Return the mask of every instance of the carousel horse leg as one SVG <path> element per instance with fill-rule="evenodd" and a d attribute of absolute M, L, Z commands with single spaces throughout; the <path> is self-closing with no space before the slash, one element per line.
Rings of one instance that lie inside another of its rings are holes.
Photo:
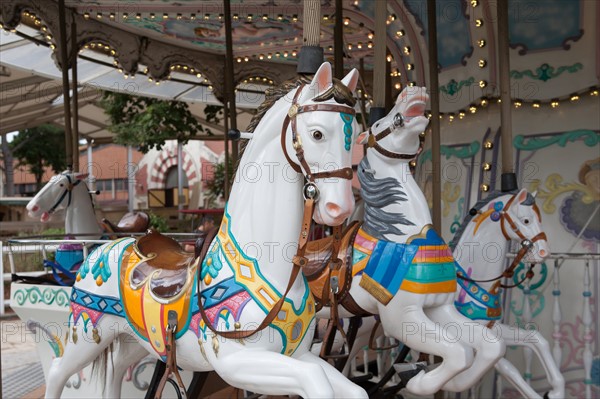
<path fill-rule="evenodd" d="M 109 352 L 108 365 L 106 373 L 105 394 L 107 398 L 119 398 L 121 395 L 121 389 L 124 376 L 129 366 L 143 359 L 148 353 L 132 337 L 122 335 L 117 338 L 118 345 L 114 347 L 113 352 Z"/>
<path fill-rule="evenodd" d="M 98 343 L 95 341 L 91 331 L 84 332 L 84 321 L 79 321 L 76 326 L 76 334 L 70 330 L 70 339 L 64 350 L 62 357 L 53 360 L 48 373 L 45 397 L 46 399 L 55 398 L 59 398 L 68 379 L 74 374 L 81 370 L 101 355 L 104 350 L 113 342 L 114 336 L 110 333 L 105 336 L 101 337 Z M 96 327 L 98 332 L 107 331 L 114 331 L 115 320 L 108 317 L 102 317 Z"/>
<path fill-rule="evenodd" d="M 505 352 L 505 344 L 503 340 L 496 336 L 495 332 L 480 324 L 469 319 L 458 312 L 453 304 L 448 304 L 438 307 L 426 309 L 427 314 L 434 320 L 443 326 L 447 326 L 444 336 L 453 335 L 454 326 L 458 328 L 457 334 L 454 338 L 463 344 L 471 347 L 476 351 L 474 360 L 471 366 L 457 375 L 446 383 L 442 389 L 455 392 L 461 392 L 466 390 L 473 386 L 484 376 L 486 372 L 496 364 L 498 360 L 504 356 Z"/>
<path fill-rule="evenodd" d="M 367 398 L 368 396 L 365 390 L 359 386 L 351 382 L 333 366 L 323 359 L 316 355 L 310 352 L 307 352 L 299 357 L 299 360 L 320 366 L 321 366 L 334 390 L 335 394 L 333 397 L 338 398 Z"/>
<path fill-rule="evenodd" d="M 565 398 L 565 380 L 554 360 L 550 346 L 547 340 L 536 330 L 526 330 L 509 326 L 505 324 L 499 323 L 494 326 L 496 327 L 508 346 L 527 346 L 535 352 L 544 368 L 547 378 L 552 388 L 547 394 L 550 399 Z"/>
<path fill-rule="evenodd" d="M 254 392 L 259 392 L 266 395 L 286 395 L 291 393 L 299 395 L 305 398 L 314 398 L 335 397 L 335 391 L 321 363 L 311 363 L 277 353 L 266 351 L 258 351 L 244 348 L 230 354 L 213 357 L 212 350 L 206 351 L 210 361 L 218 374 L 230 385 Z M 344 379 L 347 384 L 352 384 L 336 371 L 340 379 Z M 362 398 L 367 398 L 367 394 L 363 391 Z M 313 355 L 304 360 L 317 357 Z"/>
<path fill-rule="evenodd" d="M 530 385 L 525 381 L 516 367 L 506 359 L 502 358 L 496 363 L 495 367 L 499 374 L 503 377 L 515 387 L 524 398 L 533 399 L 543 399 L 540 395 L 532 389 Z"/>
<path fill-rule="evenodd" d="M 441 389 L 445 382 L 470 366 L 473 361 L 473 349 L 460 342 L 448 342 L 439 324 L 432 321 L 425 313 L 422 307 L 425 300 L 425 294 L 420 297 L 408 292 L 399 291 L 392 300 L 397 302 L 379 306 L 379 312 L 383 325 L 390 326 L 387 332 L 409 347 L 416 350 L 439 356 L 444 359 L 440 366 L 428 372 L 422 371 L 406 383 L 407 389 L 412 393 L 419 395 L 432 395 Z"/>

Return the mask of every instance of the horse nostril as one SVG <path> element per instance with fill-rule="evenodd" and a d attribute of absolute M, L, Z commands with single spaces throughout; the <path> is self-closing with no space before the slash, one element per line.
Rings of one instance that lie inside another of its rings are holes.
<path fill-rule="evenodd" d="M 539 252 L 540 256 L 545 257 L 547 255 L 547 251 L 545 249 L 541 249 Z"/>
<path fill-rule="evenodd" d="M 335 217 L 339 216 L 342 212 L 342 211 L 341 207 L 334 203 L 329 202 L 327 203 L 326 204 L 326 209 L 329 214 L 334 217 Z"/>
<path fill-rule="evenodd" d="M 39 206 L 35 205 L 34 205 L 31 210 L 34 212 L 36 212 L 39 208 Z"/>

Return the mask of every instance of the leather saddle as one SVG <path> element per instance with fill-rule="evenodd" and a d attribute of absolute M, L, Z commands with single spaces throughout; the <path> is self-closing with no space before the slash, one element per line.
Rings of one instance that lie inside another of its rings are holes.
<path fill-rule="evenodd" d="M 142 260 L 132 272 L 130 282 L 135 286 L 139 286 L 150 278 L 150 289 L 155 296 L 169 302 L 179 297 L 195 276 L 196 269 L 203 260 L 208 250 L 210 243 L 218 231 L 218 227 L 208 232 L 201 234 L 196 241 L 194 254 L 184 251 L 178 242 L 153 230 L 148 230 L 147 234 L 139 238 L 135 245 L 135 250 Z"/>
<path fill-rule="evenodd" d="M 339 266 L 330 267 L 330 261 L 332 256 L 334 237 L 330 236 L 323 239 L 312 241 L 307 244 L 305 255 L 308 259 L 307 265 L 303 268 L 303 272 L 308 281 L 312 293 L 318 303 L 318 307 L 323 306 L 330 306 L 330 300 L 329 293 L 324 291 L 324 287 L 331 286 L 327 280 L 336 277 L 338 282 L 339 290 L 336 295 L 338 303 L 351 312 L 356 315 L 362 315 L 367 313 L 357 305 L 349 293 L 350 288 L 352 281 L 352 265 L 353 243 L 360 224 L 355 222 L 351 224 L 343 231 L 338 252 L 337 257 L 341 262 Z"/>
<path fill-rule="evenodd" d="M 150 289 L 155 296 L 167 300 L 177 297 L 187 285 L 189 279 L 194 277 L 193 272 L 200 259 L 193 254 L 183 250 L 179 243 L 171 238 L 165 236 L 154 230 L 149 230 L 147 234 L 139 238 L 135 245 L 135 249 L 142 259 L 133 271 L 130 280 L 133 285 L 140 285 L 150 277 Z"/>
<path fill-rule="evenodd" d="M 124 215 L 116 225 L 104 217 L 102 220 L 102 224 L 107 232 L 118 233 L 138 233 L 146 231 L 149 225 L 149 216 L 144 212 L 129 212 Z"/>

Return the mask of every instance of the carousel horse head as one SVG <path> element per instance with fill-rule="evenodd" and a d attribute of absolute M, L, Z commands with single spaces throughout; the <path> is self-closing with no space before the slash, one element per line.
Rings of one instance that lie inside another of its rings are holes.
<path fill-rule="evenodd" d="M 521 245 L 528 245 L 532 244 L 532 248 L 526 255 L 526 261 L 534 263 L 542 263 L 550 254 L 550 250 L 546 235 L 542 228 L 541 213 L 535 202 L 535 194 L 529 193 L 525 188 L 510 197 L 505 205 L 497 202 L 494 205 L 494 210 L 500 209 L 500 219 L 502 232 L 507 240 L 513 240 L 521 243 Z"/>
<path fill-rule="evenodd" d="M 357 144 L 367 144 L 369 148 L 374 148 L 378 153 L 386 158 L 398 159 L 408 161 L 415 157 L 420 147 L 420 134 L 426 129 L 429 119 L 424 115 L 426 104 L 429 99 L 425 87 L 413 87 L 407 86 L 398 96 L 393 108 L 386 116 L 378 121 L 366 132 L 361 133 L 357 139 Z"/>
<path fill-rule="evenodd" d="M 29 216 L 35 218 L 39 217 L 42 222 L 48 221 L 53 213 L 59 210 L 67 208 L 71 204 L 73 197 L 73 189 L 77 186 L 87 177 L 87 174 L 71 172 L 67 170 L 52 177 L 49 181 L 26 206 Z"/>
<path fill-rule="evenodd" d="M 540 211 L 535 202 L 535 194 L 529 193 L 525 188 L 518 192 L 511 194 L 498 193 L 489 195 L 493 198 L 478 202 L 481 206 L 476 205 L 470 212 L 469 218 L 475 223 L 473 235 L 485 234 L 497 235 L 497 230 L 483 228 L 483 222 L 490 221 L 499 224 L 502 234 L 506 240 L 518 242 L 522 246 L 531 246 L 524 259 L 524 261 L 532 263 L 542 263 L 550 254 L 550 250 L 546 235 L 542 228 Z M 489 237 L 490 242 L 498 238 Z M 484 236 L 478 239 L 485 241 Z M 457 238 L 461 235 L 459 231 Z"/>
<path fill-rule="evenodd" d="M 323 63 L 310 83 L 301 86 L 294 95 L 286 118 L 289 122 L 286 131 L 284 154 L 293 169 L 304 175 L 307 182 L 303 189 L 303 196 L 315 199 L 315 210 L 313 217 L 316 222 L 333 226 L 339 225 L 350 215 L 354 208 L 354 199 L 351 186 L 352 172 L 352 146 L 357 128 L 354 108 L 356 101 L 353 95 L 359 76 L 356 68 L 349 72 L 341 81 L 333 78 L 330 63 Z"/>

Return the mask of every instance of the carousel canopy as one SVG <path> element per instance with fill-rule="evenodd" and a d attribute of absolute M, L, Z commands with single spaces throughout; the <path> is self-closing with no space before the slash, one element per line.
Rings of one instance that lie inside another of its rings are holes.
<path fill-rule="evenodd" d="M 79 54 L 78 71 L 80 84 L 110 90 L 123 90 L 149 96 L 202 103 L 219 103 L 224 93 L 225 28 L 223 18 L 223 1 L 121 1 L 95 0 L 91 1 L 66 1 L 67 46 L 70 55 L 74 42 Z M 598 52 L 600 8 L 597 2 L 581 0 L 509 0 L 509 17 L 511 94 L 516 105 L 523 103 L 553 103 L 596 88 L 600 75 L 600 56 Z M 491 103 L 498 97 L 498 45 L 495 2 L 483 0 L 437 0 L 437 8 L 440 111 L 447 114 L 465 115 Z M 303 19 L 303 3 L 299 1 L 231 0 L 235 87 L 238 91 L 237 106 L 244 108 L 254 108 L 262 101 L 265 88 L 293 76 L 302 41 Z M 1 64 L 15 71 L 29 71 L 28 80 L 41 87 L 43 79 L 51 79 L 58 93 L 59 64 L 58 49 L 60 42 L 58 2 L 53 0 L 4 0 L 1 7 L 2 26 L 6 29 L 17 29 L 18 36 L 3 36 Z M 390 81 L 396 93 L 405 85 L 428 85 L 427 12 L 425 0 L 389 0 L 387 4 L 386 36 Z M 346 68 L 362 66 L 367 93 L 360 93 L 369 99 L 374 41 L 374 0 L 343 0 L 343 32 L 344 64 Z M 327 60 L 332 61 L 334 46 L 335 2 L 323 0 L 321 4 L 321 43 Z M 33 43 L 24 43 L 22 38 L 34 39 Z"/>

